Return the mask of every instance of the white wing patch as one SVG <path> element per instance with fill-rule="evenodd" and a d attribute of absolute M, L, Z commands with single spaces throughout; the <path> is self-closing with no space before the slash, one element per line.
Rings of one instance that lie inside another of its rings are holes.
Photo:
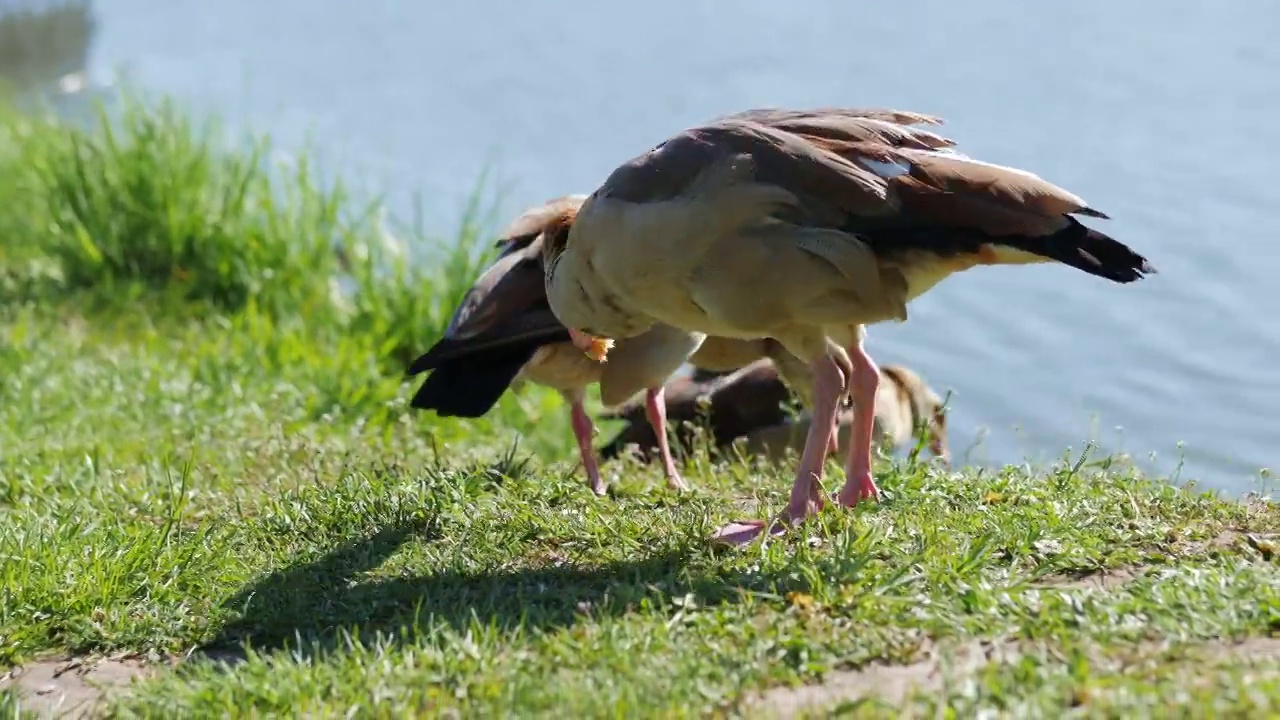
<path fill-rule="evenodd" d="M 1042 178 L 1030 172 L 1021 169 L 989 162 L 976 159 L 961 152 L 947 148 L 936 150 L 910 150 L 906 152 L 915 152 L 926 154 L 944 156 L 950 159 L 981 166 L 995 168 L 1042 182 L 1045 182 Z"/>

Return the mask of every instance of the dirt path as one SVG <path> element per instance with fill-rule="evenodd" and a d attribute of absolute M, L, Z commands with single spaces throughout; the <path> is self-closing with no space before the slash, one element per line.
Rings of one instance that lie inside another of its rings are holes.
<path fill-rule="evenodd" d="M 928 693 L 942 691 L 949 684 L 973 675 L 991 662 L 1008 663 L 1015 661 L 1021 653 L 1014 643 L 989 644 L 975 641 L 950 647 L 933 648 L 922 660 L 910 664 L 893 666 L 875 662 L 859 670 L 830 673 L 822 684 L 771 689 L 747 703 L 746 710 L 753 717 L 784 718 L 818 716 L 840 704 L 868 698 L 877 698 L 891 705 L 899 705 L 915 691 Z M 1211 642 L 1195 648 L 1210 663 L 1236 660 L 1273 663 L 1280 662 L 1280 638 L 1253 638 L 1239 643 Z M 1159 653 L 1159 645 L 1153 644 L 1146 651 Z"/>
<path fill-rule="evenodd" d="M 155 667 L 135 659 L 79 658 L 54 660 L 35 661 L 10 670 L 0 678 L 0 691 L 12 687 L 16 688 L 24 709 L 41 717 L 78 718 L 93 717 L 105 698 L 123 693 L 136 678 L 144 678 L 155 671 Z"/>

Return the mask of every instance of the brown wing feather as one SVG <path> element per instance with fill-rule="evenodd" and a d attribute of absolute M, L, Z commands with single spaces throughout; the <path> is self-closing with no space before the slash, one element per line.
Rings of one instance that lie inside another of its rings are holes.
<path fill-rule="evenodd" d="M 920 182 L 908 185 L 917 190 L 931 188 L 938 192 L 971 196 L 989 196 L 994 202 L 1012 210 L 1033 212 L 1047 217 L 1075 213 L 1105 218 L 1105 214 L 1088 207 L 1080 198 L 1030 173 L 977 161 L 952 153 L 932 151 L 953 147 L 955 143 L 950 139 L 912 127 L 911 123 L 941 124 L 940 118 L 904 112 L 835 108 L 817 110 L 793 111 L 772 109 L 750 110 L 728 117 L 757 123 L 798 136 L 849 161 L 865 165 L 862 161 L 909 163 L 910 177 Z"/>
<path fill-rule="evenodd" d="M 887 187 L 887 201 L 874 206 L 875 212 L 867 214 L 829 194 L 805 197 L 811 189 L 794 182 L 779 184 L 798 195 L 809 212 L 809 223 L 825 224 L 828 220 L 823 210 L 838 209 L 846 213 L 841 227 L 856 234 L 880 255 L 922 249 L 944 256 L 969 255 L 982 263 L 1002 261 L 990 244 L 998 244 L 1051 259 L 1116 282 L 1126 283 L 1157 271 L 1147 259 L 1113 238 L 1082 225 L 1071 214 L 1107 218 L 1106 214 L 1089 207 L 1083 199 L 1031 173 L 967 158 L 949 149 L 952 143 L 940 136 L 850 112 L 828 111 L 815 113 L 758 113 L 757 120 L 771 123 L 773 130 L 796 136 L 884 179 Z"/>
<path fill-rule="evenodd" d="M 529 309 L 546 297 L 539 245 L 536 239 L 527 246 L 504 253 L 482 274 L 464 296 L 445 331 L 445 337 L 457 340 L 463 340 L 479 335 Z"/>
<path fill-rule="evenodd" d="M 860 120 L 872 120 L 892 123 L 898 125 L 940 125 L 944 123 L 940 117 L 908 111 L 880 108 L 825 107 L 808 109 L 762 108 L 750 109 L 717 118 L 717 121 L 740 119 L 775 126 L 788 122 L 808 118 L 821 117 Z"/>
<path fill-rule="evenodd" d="M 879 238 L 870 238 L 880 251 L 893 252 L 895 243 L 884 244 L 891 236 L 911 246 L 930 245 L 944 255 L 981 252 L 983 243 L 1001 238 L 1015 238 L 1020 249 L 1030 249 L 1023 240 L 1048 237 L 1067 231 L 1083 239 L 1084 235 L 1067 216 L 1075 214 L 1104 218 L 1108 215 L 1089 207 L 1081 198 L 1029 172 L 978 161 L 950 151 L 951 141 L 932 134 L 910 135 L 918 130 L 876 118 L 858 117 L 858 111 L 834 111 L 806 112 L 771 111 L 741 114 L 774 126 L 885 177 L 892 206 L 898 210 L 896 217 L 883 217 L 869 225 L 857 221 L 855 212 L 845 224 L 849 230 L 863 230 L 864 237 L 887 224 L 912 229 L 912 233 L 881 233 Z M 1097 233 L 1088 243 L 1101 242 L 1107 252 L 1124 247 Z M 1056 248 L 1049 255 L 1059 260 L 1065 251 L 1075 265 L 1076 252 Z M 1128 255 L 1119 252 L 1121 264 L 1129 262 Z M 886 163 L 894 165 L 878 167 L 872 163 Z M 1145 265 L 1139 258 L 1132 262 Z"/>
<path fill-rule="evenodd" d="M 801 136 L 747 120 L 731 118 L 683 131 L 657 147 L 615 169 L 596 194 L 634 203 L 658 202 L 684 195 L 707 193 L 745 181 L 782 187 L 796 195 L 826 199 L 845 212 L 871 214 L 885 213 L 886 187 L 884 180 L 857 163 Z M 859 154 L 888 160 L 896 157 L 891 146 L 861 142 Z"/>
<path fill-rule="evenodd" d="M 892 181 L 891 185 L 902 208 L 901 223 L 917 227 L 931 227 L 942 233 L 959 229 L 970 229 L 978 231 L 992 240 L 1008 236 L 1038 236 L 1052 233 L 1066 227 L 1069 221 L 1062 215 L 1047 215 L 1024 207 L 1012 206 L 982 194 L 947 191 L 935 185 L 909 177 Z"/>
<path fill-rule="evenodd" d="M 513 220 L 501 234 L 496 244 L 504 247 L 500 256 L 476 281 L 459 304 L 445 333 L 445 337 L 462 340 L 481 334 L 521 313 L 539 305 L 546 306 L 545 280 L 542 263 L 542 244 L 545 240 L 543 233 L 580 208 L 587 195 L 576 194 L 558 197 L 526 210 Z"/>
<path fill-rule="evenodd" d="M 880 212 L 885 193 L 884 181 L 858 161 L 899 162 L 899 148 L 926 150 L 952 147 L 954 141 L 911 125 L 942 123 L 934 116 L 887 109 L 831 108 L 796 110 L 761 108 L 730 114 L 684 131 L 617 168 L 597 193 L 632 202 L 661 202 L 685 193 L 706 171 L 737 155 L 749 161 L 755 181 L 774 184 L 802 194 L 825 199 L 853 211 Z"/>
<path fill-rule="evenodd" d="M 915 124 L 941 124 L 941 118 L 898 111 L 831 108 L 825 109 L 794 111 L 770 109 L 746 111 L 727 118 L 745 120 L 799 135 L 835 151 L 844 143 L 879 143 L 891 146 L 924 149 L 946 148 L 955 145 L 954 141 L 932 132 L 911 126 Z"/>
<path fill-rule="evenodd" d="M 709 200 L 718 193 L 717 215 L 740 213 L 744 220 L 767 214 L 809 226 L 838 228 L 855 234 L 880 256 L 922 250 L 942 256 L 975 255 L 993 263 L 990 243 L 997 243 L 1059 261 L 1117 282 L 1129 282 L 1155 270 L 1146 259 L 1106 235 L 1081 226 L 1070 214 L 1107 217 L 1073 194 L 1027 172 L 972 160 L 949 151 L 953 141 L 908 125 L 940 123 L 938 118 L 894 111 L 836 109 L 805 111 L 759 109 L 733 114 L 681 133 L 616 169 L 596 194 L 636 203 L 659 202 L 696 194 Z M 793 199 L 780 201 L 746 192 L 732 202 L 728 195 L 751 186 L 775 186 Z M 717 217 L 730 225 L 735 218 Z"/>
<path fill-rule="evenodd" d="M 1079 197 L 1030 173 L 1001 166 L 979 162 L 945 153 L 933 153 L 905 150 L 901 153 L 911 162 L 910 176 L 943 193 L 983 197 L 1002 206 L 1036 213 L 1047 217 L 1078 213 L 1102 217 L 1107 216 L 1092 209 Z"/>

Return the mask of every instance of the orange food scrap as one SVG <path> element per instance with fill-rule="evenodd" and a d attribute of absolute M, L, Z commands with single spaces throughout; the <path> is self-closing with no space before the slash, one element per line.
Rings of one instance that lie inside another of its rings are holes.
<path fill-rule="evenodd" d="M 594 360 L 602 363 L 607 361 L 607 354 L 612 348 L 615 342 L 611 339 L 592 338 L 589 349 L 584 353 L 589 357 Z"/>

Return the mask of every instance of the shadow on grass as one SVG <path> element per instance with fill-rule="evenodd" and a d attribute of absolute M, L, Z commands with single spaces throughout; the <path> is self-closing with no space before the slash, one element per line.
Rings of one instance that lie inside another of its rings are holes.
<path fill-rule="evenodd" d="M 205 648 L 206 652 L 221 659 L 232 659 L 241 643 L 247 642 L 256 648 L 266 650 L 284 647 L 299 637 L 306 639 L 332 635 L 338 627 L 372 621 L 377 624 L 381 616 L 401 610 L 399 603 L 390 598 L 382 599 L 352 581 L 360 574 L 377 568 L 414 536 L 422 536 L 428 541 L 438 539 L 438 530 L 432 521 L 420 518 L 383 529 L 371 535 L 347 541 L 316 560 L 292 566 L 273 572 L 242 590 L 224 603 L 224 607 L 240 614 L 242 618 L 230 624 Z"/>
<path fill-rule="evenodd" d="M 272 573 L 229 599 L 224 607 L 241 615 L 197 654 L 233 665 L 242 660 L 244 644 L 261 653 L 287 649 L 304 657 L 341 649 L 349 632 L 367 640 L 380 633 L 386 643 L 414 636 L 408 629 L 443 623 L 463 632 L 475 622 L 503 629 L 550 630 L 571 626 L 578 621 L 629 612 L 646 599 L 663 605 L 692 592 L 704 603 L 729 602 L 739 597 L 742 587 L 735 578 L 712 576 L 687 577 L 688 550 L 661 550 L 647 558 L 580 567 L 550 560 L 544 567 L 447 570 L 426 575 L 359 582 L 357 575 L 376 568 L 414 537 L 430 542 L 441 537 L 435 522 L 418 520 L 382 530 L 370 536 L 345 543 L 317 560 Z M 750 585 L 766 579 L 755 576 Z"/>

